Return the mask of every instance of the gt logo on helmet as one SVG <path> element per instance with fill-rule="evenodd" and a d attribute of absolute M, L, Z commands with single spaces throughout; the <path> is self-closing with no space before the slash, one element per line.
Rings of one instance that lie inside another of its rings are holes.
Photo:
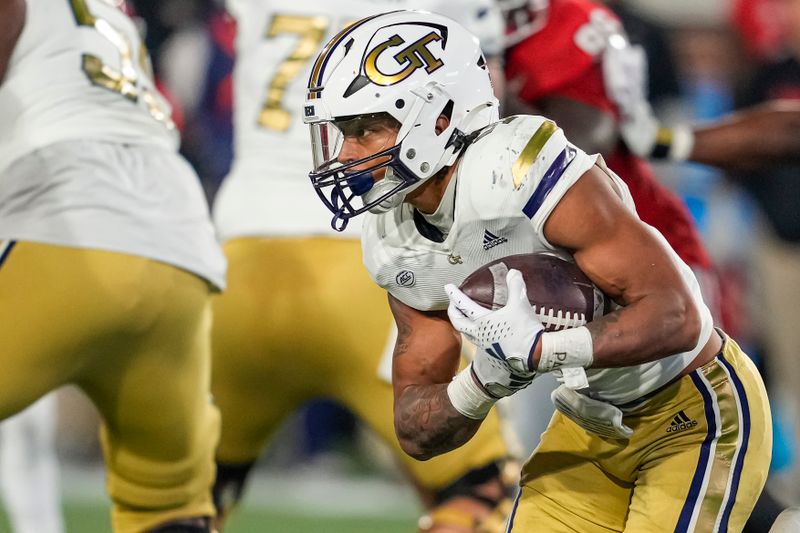
<path fill-rule="evenodd" d="M 427 73 L 432 73 L 444 65 L 442 60 L 434 56 L 428 46 L 432 43 L 441 41 L 442 37 L 437 32 L 431 32 L 394 54 L 393 58 L 402 69 L 393 74 L 382 72 L 378 65 L 379 56 L 391 48 L 396 48 L 406 43 L 401 36 L 396 34 L 367 53 L 364 67 L 366 76 L 375 84 L 383 86 L 391 86 L 404 80 L 413 74 L 418 69 L 424 67 Z"/>

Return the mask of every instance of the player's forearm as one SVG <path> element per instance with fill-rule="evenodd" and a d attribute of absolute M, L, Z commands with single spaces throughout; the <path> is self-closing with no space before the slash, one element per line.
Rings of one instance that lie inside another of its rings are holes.
<path fill-rule="evenodd" d="M 772 143 L 767 139 L 773 135 L 765 132 L 749 131 L 740 127 L 734 122 L 726 122 L 721 124 L 695 128 L 694 133 L 694 147 L 687 160 L 694 162 L 726 169 L 739 170 L 754 168 L 769 162 L 773 158 L 779 158 L 782 150 L 780 144 Z M 800 140 L 800 134 L 796 138 Z"/>
<path fill-rule="evenodd" d="M 679 295 L 666 292 L 652 294 L 624 308 L 598 318 L 586 325 L 587 335 L 576 335 L 577 330 L 544 333 L 534 350 L 533 359 L 534 367 L 541 371 L 550 371 L 554 361 L 556 366 L 564 362 L 595 368 L 611 368 L 637 365 L 656 360 L 673 354 L 692 350 L 697 344 L 700 333 L 700 316 L 692 301 Z"/>
<path fill-rule="evenodd" d="M 778 163 L 793 162 L 800 160 L 800 103 L 776 101 L 732 116 L 722 122 L 696 128 L 694 148 L 690 156 L 691 161 L 734 170 L 745 170 Z"/>
<path fill-rule="evenodd" d="M 467 442 L 476 432 L 482 421 L 468 418 L 459 413 L 450 402 L 447 391 L 447 384 L 437 384 L 433 385 L 408 385 L 395 401 L 395 430 L 402 449 L 417 460 L 426 460 L 457 448 Z"/>
<path fill-rule="evenodd" d="M 587 325 L 592 337 L 593 360 L 592 367 L 597 368 L 620 367 L 641 364 L 662 358 L 677 353 L 691 350 L 696 346 L 700 333 L 700 316 L 694 304 L 688 297 L 664 291 L 664 293 L 649 295 L 626 307 L 597 319 Z"/>
<path fill-rule="evenodd" d="M 24 0 L 0 0 L 0 84 L 3 81 L 11 56 L 24 26 L 26 5 Z"/>
<path fill-rule="evenodd" d="M 746 152 L 750 149 L 746 145 L 743 153 L 738 137 L 727 128 L 712 127 L 714 128 L 699 129 L 695 130 L 695 143 L 688 160 L 697 163 L 724 168 L 742 165 L 743 160 L 749 159 Z M 753 163 L 749 161 L 748 165 Z"/>

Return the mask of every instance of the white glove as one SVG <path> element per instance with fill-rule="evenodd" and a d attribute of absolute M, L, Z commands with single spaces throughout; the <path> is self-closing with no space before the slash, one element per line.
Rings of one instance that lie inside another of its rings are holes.
<path fill-rule="evenodd" d="M 632 153 L 640 157 L 648 159 L 670 160 L 676 162 L 682 162 L 689 159 L 694 148 L 695 136 L 692 127 L 686 124 L 677 124 L 666 128 L 655 116 L 649 102 L 639 102 L 637 107 L 631 106 L 629 115 L 621 116 L 620 131 L 621 137 Z"/>
<path fill-rule="evenodd" d="M 494 358 L 486 352 L 479 350 L 471 364 L 455 375 L 447 388 L 447 393 L 451 403 L 456 410 L 466 417 L 477 420 L 485 417 L 496 401 L 503 397 L 511 395 L 529 385 L 537 374 L 529 373 L 521 375 L 514 372 L 505 361 Z"/>
<path fill-rule="evenodd" d="M 602 59 L 603 75 L 606 91 L 619 110 L 621 117 L 620 132 L 623 139 L 632 152 L 641 157 L 650 157 L 656 144 L 656 140 L 660 125 L 654 114 L 647 97 L 647 58 L 642 46 L 632 46 L 622 37 L 619 39 L 610 41 L 604 50 Z"/>
<path fill-rule="evenodd" d="M 552 392 L 551 398 L 556 408 L 567 417 L 587 431 L 611 439 L 629 439 L 633 433 L 632 429 L 623 423 L 623 414 L 621 410 L 612 404 L 593 399 L 570 388 L 565 385 L 561 385 Z"/>
<path fill-rule="evenodd" d="M 531 357 L 533 350 L 543 331 L 543 326 L 527 298 L 526 286 L 521 273 L 517 270 L 512 269 L 507 272 L 508 303 L 498 310 L 488 310 L 472 300 L 452 284 L 445 285 L 445 290 L 450 300 L 448 315 L 453 326 L 481 350 L 493 358 L 507 363 L 510 369 L 520 376 L 535 374 L 535 368 L 532 364 Z"/>
<path fill-rule="evenodd" d="M 472 374 L 490 396 L 497 399 L 511 395 L 527 387 L 536 376 L 536 372 L 528 372 L 518 373 L 504 360 L 495 357 L 486 351 L 478 350 L 470 366 Z"/>
<path fill-rule="evenodd" d="M 640 157 L 659 159 L 667 158 L 676 161 L 684 161 L 690 156 L 694 143 L 694 136 L 691 128 L 685 125 L 671 128 L 664 127 L 656 117 L 647 97 L 647 58 L 644 49 L 637 45 L 631 45 L 622 36 L 615 36 L 619 38 L 610 39 L 603 53 L 602 66 L 606 92 L 620 111 L 620 134 L 625 143 L 632 152 Z"/>
<path fill-rule="evenodd" d="M 643 158 L 657 158 L 656 147 L 661 125 L 660 121 L 656 118 L 649 103 L 645 102 L 635 108 L 631 107 L 631 114 L 621 115 L 621 121 L 619 125 L 621 137 L 632 153 Z M 666 157 L 666 153 L 662 157 Z"/>
<path fill-rule="evenodd" d="M 644 50 L 641 46 L 629 44 L 620 34 L 610 39 L 603 52 L 602 61 L 604 85 L 608 95 L 618 108 L 623 117 L 633 116 L 643 110 L 642 104 L 648 104 L 647 87 L 647 58 Z"/>

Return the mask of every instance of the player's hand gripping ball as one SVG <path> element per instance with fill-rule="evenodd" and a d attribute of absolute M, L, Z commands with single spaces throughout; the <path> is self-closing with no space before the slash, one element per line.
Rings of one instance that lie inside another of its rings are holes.
<path fill-rule="evenodd" d="M 537 369 L 533 356 L 535 348 L 543 332 L 579 327 L 601 314 L 605 307 L 605 296 L 574 263 L 551 254 L 538 253 L 509 256 L 481 267 L 465 279 L 459 288 L 449 284 L 445 287 L 450 303 L 448 314 L 452 324 L 474 344 L 494 358 L 508 364 L 517 374 L 534 373 Z"/>
<path fill-rule="evenodd" d="M 606 312 L 610 303 L 605 296 L 579 268 L 575 263 L 549 253 L 533 253 L 508 256 L 481 267 L 468 276 L 458 288 L 472 300 L 487 309 L 495 310 L 505 306 L 508 301 L 506 278 L 509 269 L 518 270 L 522 275 L 526 287 L 528 300 L 533 307 L 546 332 L 582 326 Z"/>

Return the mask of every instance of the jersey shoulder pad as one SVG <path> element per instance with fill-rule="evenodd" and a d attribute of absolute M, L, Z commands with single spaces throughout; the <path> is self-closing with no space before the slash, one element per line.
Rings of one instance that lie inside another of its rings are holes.
<path fill-rule="evenodd" d="M 461 213 L 464 217 L 484 220 L 501 218 L 512 219 L 524 216 L 533 220 L 547 200 L 556 203 L 567 189 L 589 168 L 594 164 L 595 159 L 568 142 L 563 132 L 553 121 L 541 116 L 518 115 L 507 118 L 495 124 L 491 131 L 478 138 L 465 154 L 459 176 L 459 206 L 464 206 Z"/>
<path fill-rule="evenodd" d="M 502 120 L 492 125 L 478 137 L 465 153 L 459 169 L 459 197 L 468 201 L 483 219 L 496 218 L 498 209 L 506 209 L 512 205 L 517 206 L 527 194 L 527 190 L 536 185 L 537 177 L 541 177 L 557 155 L 568 145 L 564 134 L 553 121 L 540 116 L 516 115 Z"/>

